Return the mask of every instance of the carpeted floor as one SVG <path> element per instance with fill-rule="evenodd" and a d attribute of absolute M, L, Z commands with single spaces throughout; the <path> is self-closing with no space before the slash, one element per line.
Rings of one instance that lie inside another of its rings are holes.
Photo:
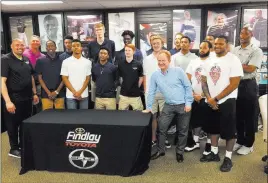
<path fill-rule="evenodd" d="M 175 159 L 175 154 L 174 145 L 171 149 L 167 150 L 166 156 L 150 162 L 150 167 L 143 175 L 125 178 L 117 176 L 94 175 L 88 174 L 64 173 L 58 173 L 43 171 L 31 171 L 23 175 L 19 175 L 20 167 L 20 160 L 7 156 L 9 148 L 7 133 L 2 133 L 2 183 L 79 183 L 267 183 L 267 175 L 262 171 L 265 163 L 260 160 L 267 152 L 267 144 L 263 142 L 261 133 L 259 132 L 256 136 L 256 141 L 254 151 L 252 154 L 245 156 L 240 156 L 236 154 L 233 155 L 233 160 L 234 166 L 231 172 L 227 173 L 223 173 L 218 170 L 221 163 L 203 163 L 199 162 L 200 155 L 200 151 L 198 150 L 189 153 L 185 153 L 185 161 L 179 165 Z M 225 141 L 220 141 L 220 155 L 222 160 L 225 152 L 224 147 Z M 204 141 L 202 141 L 202 148 L 204 145 Z"/>

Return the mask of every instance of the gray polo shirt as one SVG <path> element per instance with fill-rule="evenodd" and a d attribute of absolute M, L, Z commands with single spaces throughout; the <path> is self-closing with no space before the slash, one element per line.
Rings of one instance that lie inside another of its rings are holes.
<path fill-rule="evenodd" d="M 189 52 L 186 54 L 185 55 L 180 52 L 177 53 L 172 56 L 172 62 L 174 62 L 170 64 L 173 64 L 171 65 L 177 67 L 181 67 L 185 72 L 191 60 L 193 60 L 197 58 L 199 58 L 193 53 Z"/>
<path fill-rule="evenodd" d="M 261 49 L 257 47 L 252 44 L 251 44 L 244 48 L 243 48 L 240 46 L 235 47 L 232 52 L 239 58 L 242 64 L 248 65 L 252 65 L 258 68 L 262 67 L 261 66 L 262 61 L 263 53 Z M 251 79 L 255 78 L 257 73 L 257 68 L 254 72 L 250 73 L 248 73 L 244 72 L 244 77 L 243 75 L 242 80 L 245 79 Z"/>

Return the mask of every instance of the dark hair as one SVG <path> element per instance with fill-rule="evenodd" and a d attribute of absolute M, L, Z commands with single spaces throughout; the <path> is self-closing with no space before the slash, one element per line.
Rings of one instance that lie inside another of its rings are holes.
<path fill-rule="evenodd" d="M 125 30 L 122 34 L 121 36 L 124 37 L 122 36 L 129 35 L 132 39 L 136 36 L 135 35 L 132 31 L 128 30 Z"/>
<path fill-rule="evenodd" d="M 68 39 L 69 40 L 73 40 L 73 36 L 69 35 L 68 35 L 64 37 L 64 40 Z"/>
<path fill-rule="evenodd" d="M 75 39 L 71 42 L 73 43 L 77 42 L 80 43 L 81 47 L 82 45 L 82 44 L 80 40 L 76 39 Z"/>
<path fill-rule="evenodd" d="M 219 36 L 215 39 L 219 38 L 217 39 L 224 39 L 227 45 L 228 43 L 228 38 L 225 36 L 221 35 Z"/>
<path fill-rule="evenodd" d="M 110 50 L 106 47 L 100 47 L 99 51 L 100 53 L 100 50 L 106 50 L 108 52 L 108 56 L 110 54 Z"/>
<path fill-rule="evenodd" d="M 52 20 L 54 20 L 58 26 L 58 21 L 56 17 L 52 15 L 46 15 L 44 19 L 44 25 L 47 21 Z"/>
<path fill-rule="evenodd" d="M 215 39 L 215 36 L 213 35 L 208 34 L 207 36 L 206 34 L 206 38 L 208 36 L 214 37 L 212 38 Z"/>
<path fill-rule="evenodd" d="M 211 49 L 212 48 L 212 44 L 208 41 L 207 40 L 203 40 L 200 44 L 199 47 L 202 43 L 206 42 L 204 43 L 207 43 L 209 48 Z"/>
<path fill-rule="evenodd" d="M 56 45 L 55 41 L 51 40 L 48 40 L 46 43 L 46 47 L 47 46 L 48 42 L 52 42 L 56 47 Z"/>
<path fill-rule="evenodd" d="M 184 36 L 180 39 L 182 40 L 184 38 L 188 39 L 189 43 L 191 43 L 191 39 L 187 36 Z"/>

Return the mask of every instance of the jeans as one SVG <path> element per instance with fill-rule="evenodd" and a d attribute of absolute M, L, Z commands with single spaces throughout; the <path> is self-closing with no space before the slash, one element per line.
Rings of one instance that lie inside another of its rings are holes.
<path fill-rule="evenodd" d="M 177 135 L 178 141 L 176 149 L 176 153 L 181 155 L 184 153 L 184 149 L 186 145 L 187 141 L 189 125 L 190 120 L 191 112 L 184 112 L 185 104 L 174 105 L 170 105 L 165 103 L 164 107 L 160 116 L 158 124 L 159 130 L 159 131 L 158 151 L 163 154 L 165 151 L 165 143 L 167 130 L 175 115 L 177 116 L 176 123 L 177 121 Z"/>
<path fill-rule="evenodd" d="M 80 100 L 69 98 L 66 99 L 67 107 L 67 109 L 88 109 L 88 97 L 87 97 L 85 98 L 84 98 Z"/>

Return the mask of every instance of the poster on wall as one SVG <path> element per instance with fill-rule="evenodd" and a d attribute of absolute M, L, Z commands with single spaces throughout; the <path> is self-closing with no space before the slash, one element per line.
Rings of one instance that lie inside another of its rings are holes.
<path fill-rule="evenodd" d="M 244 9 L 243 23 L 243 27 L 246 26 L 251 28 L 253 33 L 253 38 L 252 36 L 251 42 L 258 47 L 267 48 L 267 9 Z"/>
<path fill-rule="evenodd" d="M 68 15 L 67 18 L 67 33 L 68 35 L 72 35 L 74 39 L 78 39 L 81 41 L 91 41 L 95 39 L 96 37 L 94 29 L 94 25 L 97 23 L 102 23 L 102 15 Z"/>
<path fill-rule="evenodd" d="M 184 36 L 188 36 L 191 40 L 191 49 L 199 49 L 200 40 L 200 36 L 201 28 L 200 30 L 201 24 L 201 9 L 188 9 L 184 10 L 173 10 L 173 38 L 174 39 L 176 34 L 178 33 L 182 33 Z M 173 40 L 173 46 L 175 44 Z"/>
<path fill-rule="evenodd" d="M 19 39 L 23 40 L 24 43 L 26 47 L 28 47 L 30 43 L 31 36 L 33 35 L 33 31 L 32 16 L 18 16 L 14 17 L 9 17 L 9 22 L 11 35 L 11 39 L 19 38 Z"/>
<path fill-rule="evenodd" d="M 258 85 L 259 84 L 268 84 L 268 79 L 267 75 L 268 69 L 267 70 L 268 62 L 267 63 L 268 59 L 267 61 L 268 52 L 266 51 L 264 52 L 263 53 L 262 62 L 261 66 L 257 71 L 257 77 L 256 77 Z"/>
<path fill-rule="evenodd" d="M 140 49 L 144 57 L 147 55 L 146 52 L 147 51 L 151 49 L 150 38 L 151 35 L 157 35 L 161 36 L 164 42 L 164 47 L 167 48 L 167 23 L 151 23 L 149 24 L 139 24 L 140 38 Z"/>
<path fill-rule="evenodd" d="M 129 30 L 133 32 L 135 35 L 135 27 L 134 16 L 134 12 L 126 12 L 122 13 L 108 13 L 109 29 L 109 39 L 114 41 L 115 43 L 116 52 L 117 51 L 119 51 L 124 48 L 124 46 L 123 37 L 121 36 L 124 30 Z M 134 38 L 132 43 L 135 44 L 135 40 Z"/>
<path fill-rule="evenodd" d="M 208 11 L 207 20 L 207 31 L 206 35 L 212 35 L 215 37 L 222 36 L 220 35 L 227 37 L 229 44 L 230 42 L 231 47 L 234 47 L 236 43 L 236 33 L 237 35 L 236 29 L 238 14 L 238 10 L 210 10 Z"/>
<path fill-rule="evenodd" d="M 56 44 L 57 48 L 56 52 L 57 51 L 61 52 L 64 51 L 63 44 L 62 17 L 62 15 L 60 14 L 46 14 L 42 15 L 38 15 L 39 28 L 41 44 L 41 50 L 42 52 L 46 52 L 46 42 L 49 40 L 53 40 Z"/>

